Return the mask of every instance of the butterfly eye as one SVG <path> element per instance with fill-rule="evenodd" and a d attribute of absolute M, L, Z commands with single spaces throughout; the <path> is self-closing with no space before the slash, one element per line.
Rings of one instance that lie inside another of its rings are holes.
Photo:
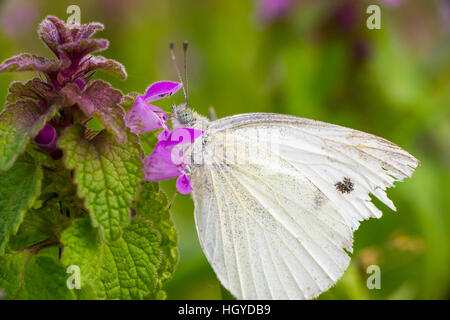
<path fill-rule="evenodd" d="M 192 112 L 190 109 L 182 109 L 177 112 L 177 115 L 180 122 L 184 124 L 188 124 L 191 123 L 192 119 L 193 119 Z"/>

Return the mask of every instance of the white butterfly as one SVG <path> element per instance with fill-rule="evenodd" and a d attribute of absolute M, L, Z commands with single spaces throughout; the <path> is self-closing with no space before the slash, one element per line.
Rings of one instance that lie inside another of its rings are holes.
<path fill-rule="evenodd" d="M 205 130 L 203 137 L 194 143 L 194 150 L 199 150 L 202 155 L 190 164 L 196 225 L 202 249 L 222 284 L 238 299 L 312 299 L 328 289 L 341 277 L 349 264 L 350 258 L 347 252 L 352 252 L 353 232 L 358 228 L 360 221 L 373 217 L 380 218 L 382 213 L 371 201 L 369 194 L 373 195 L 395 211 L 395 207 L 384 191 L 396 182 L 411 176 L 419 161 L 396 145 L 382 138 L 359 131 L 318 121 L 285 115 L 261 113 L 242 114 L 216 120 L 212 122 L 183 106 L 175 109 L 174 127 L 188 127 Z"/>

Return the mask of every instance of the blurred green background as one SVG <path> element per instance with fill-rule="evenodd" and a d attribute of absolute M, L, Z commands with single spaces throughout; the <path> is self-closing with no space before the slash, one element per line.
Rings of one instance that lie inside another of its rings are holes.
<path fill-rule="evenodd" d="M 421 165 L 410 179 L 387 192 L 398 208 L 397 214 L 377 202 L 384 213 L 383 219 L 363 222 L 355 235 L 355 248 L 351 265 L 337 285 L 322 295 L 320 299 L 448 299 L 450 295 L 450 211 L 450 2 L 445 0 L 431 1 L 374 0 L 370 1 L 294 1 L 281 14 L 271 19 L 260 15 L 265 0 L 245 0 L 83 1 L 0 1 L 0 61 L 24 51 L 51 57 L 50 53 L 37 38 L 36 28 L 48 13 L 67 20 L 66 8 L 74 3 L 81 7 L 81 22 L 99 21 L 105 24 L 106 30 L 98 35 L 110 39 L 110 48 L 102 54 L 119 61 L 127 68 L 128 79 L 122 82 L 102 74 L 96 75 L 110 81 L 125 93 L 135 91 L 142 93 L 150 83 L 159 80 L 176 80 L 176 74 L 170 60 L 168 45 L 172 41 L 177 44 L 179 63 L 182 63 L 181 42 L 189 39 L 189 93 L 191 107 L 206 115 L 209 106 L 214 107 L 219 117 L 245 112 L 278 112 L 315 119 L 350 127 L 378 135 L 397 143 L 421 160 Z M 193 219 L 193 205 L 189 197 L 177 195 L 172 212 L 179 235 L 180 261 L 173 278 L 166 286 L 169 299 L 221 299 L 223 295 L 220 285 L 200 248 Z M 369 30 L 366 26 L 368 4 L 378 4 L 381 9 L 381 30 Z M 381 290 L 368 290 L 366 267 L 375 263 L 381 267 Z M 1 74 L 0 79 L 0 100 L 4 101 L 10 81 L 30 78 L 33 74 Z M 180 94 L 156 104 L 164 108 L 184 100 Z M 174 193 L 174 181 L 167 181 L 162 184 L 170 199 Z"/>

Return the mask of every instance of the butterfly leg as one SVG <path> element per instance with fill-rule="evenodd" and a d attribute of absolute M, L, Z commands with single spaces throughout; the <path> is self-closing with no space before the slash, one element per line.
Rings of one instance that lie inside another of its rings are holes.
<path fill-rule="evenodd" d="M 171 209 L 172 206 L 175 200 L 176 196 L 178 193 L 178 191 L 176 191 L 173 196 L 169 204 L 167 209 Z"/>

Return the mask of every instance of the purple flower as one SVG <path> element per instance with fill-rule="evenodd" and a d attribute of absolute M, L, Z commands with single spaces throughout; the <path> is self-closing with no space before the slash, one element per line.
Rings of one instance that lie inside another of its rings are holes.
<path fill-rule="evenodd" d="M 357 3 L 349 2 L 341 3 L 334 12 L 334 21 L 337 26 L 339 30 L 343 30 L 345 32 L 349 32 L 356 28 L 360 24 L 361 16 L 361 10 Z"/>
<path fill-rule="evenodd" d="M 37 136 L 34 139 L 35 143 L 43 150 L 49 152 L 54 151 L 57 147 L 57 134 L 56 129 L 52 126 L 48 124 L 46 124 L 43 129 L 41 129 Z"/>
<path fill-rule="evenodd" d="M 21 1 L 13 0 L 15 1 L 10 0 L 5 2 L 1 4 L 0 15 L 0 23 L 2 27 L 2 31 L 11 38 L 30 32 L 30 30 L 34 25 L 39 14 L 37 6 L 32 2 Z"/>
<path fill-rule="evenodd" d="M 189 194 L 193 189 L 190 183 L 189 177 L 185 174 L 183 174 L 177 179 L 176 183 L 176 187 L 178 191 L 182 194 Z"/>
<path fill-rule="evenodd" d="M 381 2 L 388 6 L 393 7 L 395 7 L 401 5 L 403 2 L 403 0 L 381 0 Z"/>
<path fill-rule="evenodd" d="M 125 119 L 126 124 L 130 129 L 134 133 L 141 134 L 158 129 L 164 126 L 167 120 L 167 116 L 162 109 L 148 103 L 143 99 L 143 96 L 138 96 L 136 100 L 134 105 L 128 113 L 126 114 Z"/>
<path fill-rule="evenodd" d="M 159 133 L 157 137 L 158 139 L 158 141 L 164 140 L 168 140 L 169 137 L 171 132 L 169 126 L 165 126 L 163 130 Z"/>
<path fill-rule="evenodd" d="M 438 1 L 438 10 L 440 14 L 441 24 L 441 25 L 443 29 L 447 34 L 450 33 L 450 1 L 446 0 L 448 1 Z"/>
<path fill-rule="evenodd" d="M 86 85 L 86 81 L 82 78 L 77 78 L 74 82 L 74 83 L 79 89 L 83 89 Z"/>
<path fill-rule="evenodd" d="M 259 14 L 265 23 L 269 23 L 283 16 L 288 13 L 292 6 L 293 0 L 260 0 L 259 9 Z"/>
<path fill-rule="evenodd" d="M 149 181 L 159 181 L 178 177 L 176 184 L 178 191 L 183 194 L 188 194 L 192 189 L 189 178 L 185 170 L 187 161 L 182 150 L 176 147 L 178 146 L 190 144 L 203 134 L 204 131 L 190 128 L 180 128 L 169 132 L 165 128 L 165 134 L 160 134 L 158 137 L 159 141 L 156 146 L 154 151 L 146 158 L 144 160 L 144 166 L 143 170 L 145 175 L 145 179 Z"/>
<path fill-rule="evenodd" d="M 363 61 L 367 60 L 370 56 L 371 52 L 371 48 L 369 42 L 364 39 L 358 39 L 354 42 L 353 46 L 353 50 L 354 56 L 358 61 Z"/>
<path fill-rule="evenodd" d="M 125 117 L 126 124 L 133 133 L 141 134 L 164 127 L 168 117 L 166 113 L 160 108 L 150 104 L 150 102 L 167 97 L 177 92 L 181 88 L 182 84 L 176 82 L 162 81 L 153 84 L 148 88 L 145 94 L 137 97 L 134 105 L 130 110 Z"/>
<path fill-rule="evenodd" d="M 180 144 L 181 145 L 191 144 L 192 143 L 204 133 L 204 132 L 205 131 L 196 129 L 190 128 L 179 128 L 172 131 L 170 131 L 167 129 L 165 129 L 166 133 L 168 133 L 161 136 L 157 136 L 160 141 L 164 141 L 168 142 L 173 143 L 176 145 Z"/>
<path fill-rule="evenodd" d="M 160 181 L 173 178 L 178 177 L 176 184 L 178 191 L 183 194 L 188 194 L 192 189 L 189 178 L 185 170 L 187 162 L 183 152 L 178 146 L 189 144 L 202 135 L 204 131 L 188 128 L 181 128 L 171 131 L 168 125 L 166 125 L 168 118 L 167 114 L 161 109 L 149 103 L 157 100 L 170 96 L 178 91 L 182 85 L 181 83 L 166 81 L 161 81 L 153 84 L 146 90 L 145 94 L 137 97 L 134 105 L 130 110 L 125 117 L 126 124 L 132 132 L 140 134 L 162 128 L 164 129 L 158 134 L 158 142 L 154 150 L 148 157 L 144 159 L 143 168 L 146 180 L 151 181 Z"/>
<path fill-rule="evenodd" d="M 160 82 L 153 83 L 147 90 L 144 96 L 143 96 L 146 101 L 150 102 L 173 95 L 175 93 L 182 87 L 182 84 L 177 82 L 164 81 L 160 81 Z"/>

